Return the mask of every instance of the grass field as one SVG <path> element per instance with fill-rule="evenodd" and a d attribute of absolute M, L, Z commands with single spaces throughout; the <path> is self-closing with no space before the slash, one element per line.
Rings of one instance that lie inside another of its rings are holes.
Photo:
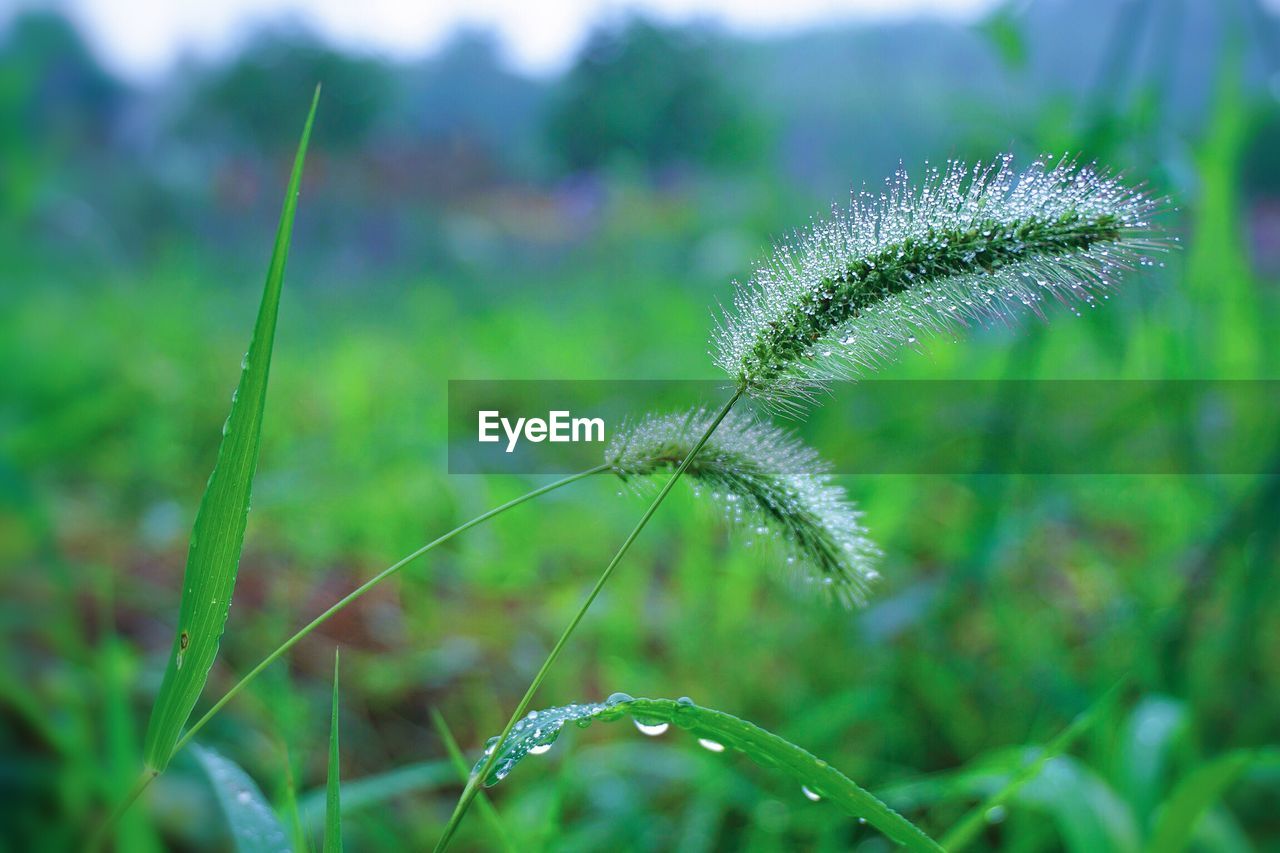
<path fill-rule="evenodd" d="M 851 612 L 818 604 L 783 583 L 767 550 L 746 547 L 686 488 L 672 492 L 551 672 L 534 707 L 602 700 L 611 693 L 692 699 L 752 721 L 823 758 L 937 838 L 1117 683 L 1118 696 L 1068 749 L 984 819 L 978 846 L 1013 850 L 1270 849 L 1280 843 L 1280 443 L 1260 435 L 1270 466 L 1252 474 L 840 476 L 885 555 L 869 607 Z M 281 309 L 252 513 L 228 628 L 198 713 L 284 637 L 369 576 L 453 526 L 544 481 L 538 478 L 446 474 L 446 397 L 449 378 L 720 378 L 707 355 L 712 308 L 772 238 L 801 222 L 821 201 L 768 179 L 737 190 L 716 177 L 653 186 L 613 175 L 589 229 L 542 258 L 501 229 L 529 212 L 511 197 L 490 197 L 432 220 L 465 243 L 476 221 L 493 226 L 488 260 L 349 278 L 323 265 L 325 233 L 303 199 Z M 192 522 L 219 440 L 271 245 L 265 229 L 230 258 L 198 231 L 155 253 L 109 261 L 91 244 L 30 238 L 29 222 L 11 211 L 0 250 L 0 727 L 4 849 L 73 848 L 137 775 L 147 715 L 165 669 Z M 591 478 L 515 510 L 450 542 L 320 628 L 212 721 L 199 738 L 242 766 L 279 809 L 298 794 L 301 831 L 317 849 L 324 816 L 334 646 L 340 646 L 343 833 L 351 850 L 434 845 L 462 787 L 430 716 L 438 709 L 471 762 L 500 728 L 568 617 L 645 505 L 611 479 Z M 1255 259 L 1245 151 L 1276 106 L 1220 91 L 1209 124 L 1177 160 L 1111 160 L 1173 199 L 1163 225 L 1180 241 L 1161 267 L 1133 277 L 1099 310 L 926 342 L 878 375 L 887 379 L 1272 379 L 1280 377 L 1280 280 Z M 827 801 L 811 802 L 790 779 L 734 753 L 709 753 L 678 730 L 649 739 L 624 724 L 573 731 L 489 792 L 502 830 L 522 850 L 885 850 L 887 841 Z M 119 850 L 222 849 L 232 843 L 202 771 L 183 753 L 118 826 Z M 805 429 L 816 448 L 838 448 L 859 425 L 826 416 Z M 495 849 L 495 824 L 475 812 L 461 825 L 459 849 Z M 268 173 L 260 209 L 271 210 L 286 178 L 282 159 Z M 344 156 L 319 148 L 316 194 L 337 193 L 323 166 Z M 1034 431 L 1037 413 L 1004 400 L 1012 421 Z M 326 206 L 323 226 L 344 220 Z"/>

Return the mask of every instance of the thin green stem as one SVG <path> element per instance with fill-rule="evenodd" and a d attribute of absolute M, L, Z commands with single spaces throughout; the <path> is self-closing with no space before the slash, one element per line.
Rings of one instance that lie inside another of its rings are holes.
<path fill-rule="evenodd" d="M 436 853 L 441 853 L 446 849 L 462 818 L 479 791 L 501 752 L 501 748 L 518 720 L 523 716 L 554 662 L 611 575 L 673 487 L 745 391 L 745 385 L 739 387 L 660 491 L 599 577 L 591 590 L 553 647 L 511 716 L 484 764 L 468 781 L 435 849 Z"/>
<path fill-rule="evenodd" d="M 469 778 L 469 768 L 464 755 L 442 715 L 435 707 L 430 710 L 432 722 L 438 733 L 449 757 L 464 784 Z M 503 849 L 509 853 L 515 853 L 516 849 L 495 809 L 482 791 L 477 798 L 482 817 L 486 820 Z"/>
<path fill-rule="evenodd" d="M 367 581 L 337 602 L 302 628 L 262 660 L 221 697 L 176 743 L 170 755 L 170 760 L 227 704 L 263 671 L 319 626 L 370 590 L 420 557 L 463 532 L 527 501 L 589 476 L 609 470 L 609 464 L 603 464 L 538 488 L 475 517 L 413 552 Z M 120 804 L 94 834 L 90 849 L 96 850 L 120 818 L 159 773 L 151 768 L 146 768 L 125 801 Z"/>
<path fill-rule="evenodd" d="M 1097 724 L 1104 715 L 1109 712 L 1128 682 L 1127 675 L 1114 685 L 1090 707 L 1080 714 L 1064 729 L 1041 749 L 1036 757 L 1013 773 L 1006 785 L 968 813 L 949 830 L 940 842 L 943 848 L 954 853 L 969 845 L 978 837 L 986 823 L 986 816 L 992 809 L 1002 806 L 1016 794 L 1024 785 L 1036 777 L 1048 762 L 1065 751 L 1082 735 Z"/>
<path fill-rule="evenodd" d="M 492 509 L 466 522 L 423 546 L 382 571 L 341 599 L 293 635 L 254 667 L 201 717 L 178 741 L 171 756 L 183 748 L 203 726 L 265 669 L 323 623 L 372 589 L 436 547 L 447 542 L 459 534 L 527 501 L 586 477 L 608 470 L 608 464 L 603 464 L 534 490 Z"/>
<path fill-rule="evenodd" d="M 139 776 L 120 803 L 91 836 L 86 848 L 91 853 L 101 849 L 116 826 L 124 815 L 132 805 L 141 795 L 158 773 L 151 770 L 144 770 Z"/>

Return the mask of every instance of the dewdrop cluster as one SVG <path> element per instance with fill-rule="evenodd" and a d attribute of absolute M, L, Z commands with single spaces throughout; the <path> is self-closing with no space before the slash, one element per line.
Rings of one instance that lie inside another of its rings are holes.
<path fill-rule="evenodd" d="M 503 744 L 499 755 L 484 782 L 485 786 L 492 786 L 503 780 L 526 755 L 539 755 L 549 751 L 566 724 L 573 722 L 581 728 L 589 726 L 592 720 L 619 702 L 613 696 L 604 703 L 591 703 L 575 704 L 539 711 L 531 711 L 515 724 Z M 471 771 L 478 775 L 498 746 L 499 738 L 495 735 L 486 741 L 484 752 Z"/>
<path fill-rule="evenodd" d="M 788 432 L 757 422 L 747 414 L 733 413 L 726 417 L 685 471 L 698 494 L 708 494 L 732 522 L 747 529 L 749 539 L 777 543 L 787 565 L 802 586 L 819 590 L 845 605 L 862 604 L 869 584 L 878 576 L 873 566 L 880 553 L 860 522 L 862 514 L 855 509 L 817 454 Z M 674 470 L 693 448 L 714 418 L 714 413 L 699 408 L 689 413 L 649 416 L 616 432 L 606 451 L 606 462 L 625 483 L 647 483 L 649 475 Z"/>
<path fill-rule="evenodd" d="M 957 333 L 961 327 L 1011 319 L 1026 309 L 1039 314 L 1047 296 L 1072 306 L 1095 304 L 1122 272 L 1153 263 L 1147 255 L 1165 249 L 1148 221 L 1159 201 L 1103 172 L 1068 161 L 1051 166 L 1040 160 L 1019 175 L 1007 156 L 988 166 L 967 167 L 957 162 L 928 170 L 924 182 L 914 187 L 903 169 L 890 178 L 881 194 L 858 193 L 849 205 L 778 247 L 745 284 L 738 284 L 733 306 L 721 320 L 713 336 L 714 360 L 756 398 L 778 404 L 805 397 L 827 380 L 847 378 L 874 368 L 899 348 L 933 332 Z"/>

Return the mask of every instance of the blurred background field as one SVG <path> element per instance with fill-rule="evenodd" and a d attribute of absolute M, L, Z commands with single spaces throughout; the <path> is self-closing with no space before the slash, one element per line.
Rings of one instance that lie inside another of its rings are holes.
<path fill-rule="evenodd" d="M 125 77 L 100 57 L 75 15 L 33 6 L 0 12 L 0 823 L 5 849 L 72 848 L 88 823 L 136 775 L 141 734 L 167 656 L 188 535 L 250 328 L 289 160 L 315 81 L 325 84 L 285 287 L 255 498 L 235 604 L 209 693 L 217 696 L 279 640 L 363 579 L 453 525 L 530 488 L 532 478 L 446 475 L 446 380 L 716 378 L 706 352 L 713 307 L 775 238 L 903 164 L 1069 151 L 1110 164 L 1174 200 L 1165 222 L 1182 247 L 1096 312 L 927 344 L 881 374 L 892 378 L 1280 379 L 1280 11 L 1260 0 L 1035 0 L 981 5 L 965 18 L 833 19 L 775 32 L 743 32 L 716 20 L 604 11 L 560 68 L 533 73 L 513 65 L 494 33 L 467 27 L 416 59 L 331 46 L 300 15 L 257 26 L 225 55 L 184 58 L 159 76 Z M 745 547 L 687 493 L 674 494 L 590 614 L 538 698 L 538 707 L 627 693 L 693 699 L 757 722 L 828 760 L 936 833 L 1000 780 L 1024 747 L 1046 741 L 1125 674 L 1133 679 L 1117 709 L 990 823 L 982 843 L 1012 850 L 1140 850 L 1177 784 L 1234 755 L 1241 767 L 1193 830 L 1192 850 L 1277 849 L 1280 842 L 1280 766 L 1258 750 L 1280 744 L 1280 435 L 1267 476 L 844 476 L 887 557 L 871 606 L 855 614 L 824 608 L 789 590 L 765 552 Z M 343 770 L 351 850 L 433 844 L 458 794 L 428 712 L 438 707 L 468 751 L 499 729 L 573 608 L 642 507 L 610 481 L 585 481 L 471 532 L 325 626 L 215 721 L 202 738 L 240 762 L 270 795 L 324 788 L 332 646 L 343 647 Z M 492 792 L 507 830 L 530 850 L 884 849 L 876 834 L 748 761 L 616 726 L 571 733 Z M 230 843 L 195 765 L 179 761 L 122 826 L 127 849 L 221 849 Z M 833 449 L 859 425 L 826 418 L 813 442 Z M 493 839 L 472 814 L 459 845 L 485 850 Z"/>

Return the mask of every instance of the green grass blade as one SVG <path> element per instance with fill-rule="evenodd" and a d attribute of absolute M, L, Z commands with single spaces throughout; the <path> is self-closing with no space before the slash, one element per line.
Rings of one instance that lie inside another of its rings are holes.
<path fill-rule="evenodd" d="M 103 697 L 100 709 L 107 752 L 104 779 L 113 786 L 130 784 L 135 779 L 138 744 L 135 719 L 131 712 L 129 689 L 134 682 L 132 654 L 123 640 L 113 634 L 101 641 L 98 659 L 98 674 L 102 680 Z M 155 829 L 142 813 L 135 811 L 122 817 L 116 827 L 115 849 L 147 853 L 163 849 Z"/>
<path fill-rule="evenodd" d="M 348 815 L 412 794 L 446 787 L 456 781 L 456 771 L 448 761 L 431 761 L 398 768 L 394 770 L 348 781 L 343 784 L 341 807 L 344 813 Z M 327 792 L 321 789 L 306 792 L 299 800 L 299 810 L 303 828 L 312 833 L 320 831 L 324 821 Z"/>
<path fill-rule="evenodd" d="M 1202 817 L 1249 768 L 1260 765 L 1280 766 L 1280 750 L 1244 750 L 1229 752 L 1198 768 L 1180 782 L 1158 812 L 1154 828 L 1147 849 L 1153 853 L 1176 853 L 1187 848 Z"/>
<path fill-rule="evenodd" d="M 1027 763 L 1012 775 L 1006 785 L 969 812 L 948 831 L 942 840 L 942 846 L 949 851 L 959 850 L 971 843 L 986 826 L 986 816 L 991 809 L 1001 806 L 1014 797 L 1022 787 L 1036 777 L 1050 760 L 1061 754 L 1100 720 L 1111 707 L 1124 685 L 1123 681 L 1109 690 L 1091 706 L 1078 716 L 1064 729 L 1040 750 L 1035 759 Z"/>
<path fill-rule="evenodd" d="M 282 744 L 283 757 L 281 802 L 278 809 L 289 833 L 293 848 L 300 853 L 309 853 L 310 847 L 302 824 L 295 779 L 292 762 L 287 744 Z"/>
<path fill-rule="evenodd" d="M 1190 731 L 1191 716 L 1187 703 L 1164 696 L 1153 695 L 1145 697 L 1133 708 L 1123 728 L 1113 774 L 1119 788 L 1130 803 L 1143 824 L 1148 825 L 1150 816 L 1164 795 L 1169 772 L 1180 748 L 1184 748 Z"/>
<path fill-rule="evenodd" d="M 469 779 L 469 771 L 464 756 L 445 720 L 436 708 L 431 708 L 432 723 L 441 739 L 451 762 L 457 771 L 460 779 L 464 783 Z M 505 829 L 497 812 L 484 794 L 480 793 L 476 798 L 482 816 L 489 825 L 501 848 L 512 853 L 516 849 Z"/>
<path fill-rule="evenodd" d="M 236 764 L 215 751 L 197 745 L 194 750 L 195 756 L 209 778 L 220 806 L 227 820 L 237 850 L 241 853 L 277 853 L 291 849 L 285 831 L 278 818 L 253 780 Z"/>
<path fill-rule="evenodd" d="M 514 727 L 498 752 L 486 784 L 491 785 L 503 780 L 524 756 L 541 754 L 551 747 L 565 725 L 572 722 L 582 728 L 597 720 L 610 722 L 629 717 L 655 735 L 665 732 L 671 724 L 689 732 L 702 746 L 716 753 L 731 749 L 741 751 L 762 766 L 771 767 L 791 776 L 802 788 L 804 797 L 830 800 L 853 816 L 864 819 L 895 842 L 915 851 L 936 851 L 943 849 L 916 826 L 828 764 L 799 747 L 751 723 L 722 712 L 698 706 L 688 699 L 635 699 L 625 694 L 616 694 L 603 703 L 578 704 L 531 713 Z M 498 743 L 494 737 L 473 772 L 483 769 Z"/>
<path fill-rule="evenodd" d="M 335 649 L 331 726 L 327 787 L 325 828 L 323 849 L 325 853 L 342 853 L 341 819 L 339 733 L 339 652 Z"/>
<path fill-rule="evenodd" d="M 190 541 L 177 628 L 169 662 L 151 715 L 144 748 L 146 770 L 154 774 L 164 770 L 180 734 L 202 692 L 219 647 L 235 585 L 258 456 L 271 357 L 280 297 L 303 166 L 320 93 L 317 88 L 295 157 L 257 320 L 214 466 L 196 516 Z"/>

